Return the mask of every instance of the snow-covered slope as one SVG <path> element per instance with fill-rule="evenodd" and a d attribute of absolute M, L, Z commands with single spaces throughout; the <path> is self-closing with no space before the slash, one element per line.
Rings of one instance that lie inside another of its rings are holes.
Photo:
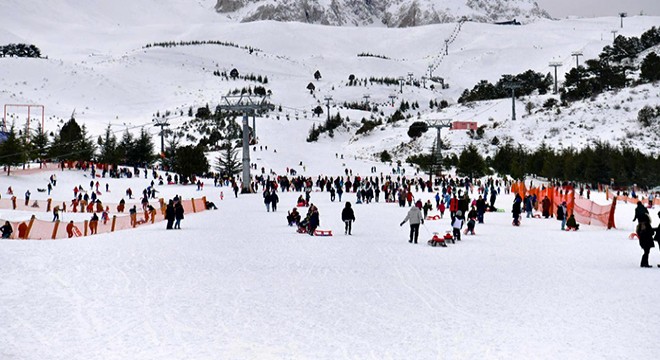
<path fill-rule="evenodd" d="M 0 58 L 0 104 L 41 104 L 46 106 L 46 129 L 53 130 L 76 109 L 78 121 L 86 124 L 92 135 L 97 135 L 110 123 L 117 132 L 127 127 L 147 126 L 155 133 L 150 121 L 156 112 L 185 113 L 171 120 L 178 127 L 188 120 L 187 108 L 216 104 L 231 90 L 260 84 L 239 80 L 223 80 L 212 73 L 236 68 L 240 73 L 267 76 L 269 81 L 265 87 L 272 91 L 271 101 L 283 109 L 261 120 L 259 128 L 263 137 L 277 118 L 300 122 L 295 128 L 304 137 L 314 121 L 323 121 L 311 115 L 311 108 L 325 104 L 324 97 L 332 96 L 331 113 L 350 117 L 351 123 L 333 139 L 322 139 L 335 148 L 346 148 L 353 156 L 367 157 L 410 141 L 406 134 L 407 125 L 418 116 L 422 119 L 447 118 L 476 121 L 481 125 L 489 125 L 481 142 L 484 152 L 493 151 L 490 142 L 496 135 L 501 140 L 510 139 L 533 147 L 545 139 L 552 146 L 583 146 L 596 139 L 619 143 L 623 139 L 635 142 L 634 130 L 637 111 L 644 105 L 657 106 L 659 101 L 654 84 L 603 96 L 560 110 L 539 111 L 548 96 L 533 96 L 516 100 L 518 121 L 510 121 L 510 100 L 474 103 L 470 107 L 454 105 L 461 93 L 483 79 L 495 82 L 503 74 L 517 74 L 530 69 L 543 73 L 550 72 L 549 61 L 562 61 L 559 78 L 574 65 L 573 51 L 583 51 L 584 58 L 595 58 L 603 46 L 611 43 L 611 30 L 619 25 L 619 18 L 573 19 L 556 21 L 544 20 L 521 26 L 500 26 L 473 22 L 432 25 L 404 29 L 331 27 L 298 23 L 264 22 L 238 23 L 221 20 L 212 10 L 215 1 L 101 1 L 94 5 L 64 0 L 25 2 L 11 0 L 0 3 L 0 12 L 17 14 L 0 23 L 0 43 L 23 42 L 37 45 L 48 59 Z M 414 118 L 394 126 L 380 126 L 367 135 L 355 136 L 360 120 L 387 116 L 393 113 L 392 99 L 397 107 L 402 101 L 419 103 L 420 108 L 409 113 Z M 450 88 L 441 90 L 438 83 L 426 82 L 426 88 L 407 85 L 401 87 L 364 83 L 359 86 L 347 86 L 351 73 L 358 79 L 411 77 L 420 82 L 430 75 L 442 77 Z M 635 16 L 626 19 L 626 25 L 618 34 L 635 37 L 658 23 L 658 17 Z M 148 43 L 204 40 L 228 42 L 238 46 L 207 45 L 145 48 Z M 365 96 L 380 109 L 374 113 L 343 109 L 340 104 L 365 101 Z M 658 152 L 658 134 L 646 134 L 650 137 L 638 146 L 646 153 Z M 457 151 L 471 140 L 463 132 L 453 132 L 447 135 Z M 16 120 L 17 127 L 25 123 L 26 109 L 9 107 L 9 122 Z M 429 134 L 412 144 L 415 149 L 430 149 L 434 138 Z M 451 106 L 441 112 L 429 108 L 429 100 L 447 100 Z M 535 106 L 532 114 L 526 115 L 525 106 L 529 102 Z M 311 81 L 317 89 L 311 95 L 306 88 Z M 312 75 L 318 69 L 323 77 L 316 82 Z M 453 39 L 445 56 L 445 39 Z M 312 151 L 320 145 L 309 144 Z"/>
<path fill-rule="evenodd" d="M 321 228 L 334 230 L 334 237 L 312 237 L 297 233 L 285 223 L 286 212 L 294 206 L 298 193 L 281 193 L 278 212 L 266 212 L 261 195 L 241 195 L 234 199 L 229 187 L 214 187 L 207 179 L 203 192 L 192 186 L 155 186 L 162 198 L 208 196 L 220 209 L 199 214 L 186 214 L 180 230 L 165 230 L 164 223 L 90 237 L 53 241 L 0 241 L 0 358 L 5 359 L 202 359 L 495 359 L 554 359 L 651 358 L 660 351 L 657 339 L 659 311 L 654 289 L 660 277 L 660 269 L 639 269 L 640 248 L 626 236 L 633 230 L 633 205 L 617 205 L 616 230 L 584 226 L 577 232 L 561 232 L 555 219 L 523 219 L 521 227 L 511 227 L 510 196 L 502 194 L 495 203 L 507 213 L 488 213 L 474 235 L 443 249 L 425 245 L 432 233 L 449 230 L 449 218 L 424 223 L 418 245 L 408 243 L 408 226 L 398 226 L 408 210 L 391 203 L 354 204 L 356 219 L 351 236 L 345 236 L 340 215 L 345 201 L 355 202 L 355 193 L 345 193 L 342 202 L 331 202 L 326 192 L 313 192 L 311 200 L 320 210 Z M 57 202 L 71 199 L 73 186 L 88 187 L 88 172 L 52 170 L 37 174 L 1 176 L 2 190 L 11 185 L 18 197 L 28 188 L 38 200 L 48 196 L 34 190 L 45 185 L 53 172 L 59 181 L 50 196 Z M 103 190 L 107 181 L 110 192 L 102 191 L 101 200 L 116 203 L 130 186 L 137 193 L 152 180 L 143 178 L 99 179 Z M 282 169 L 299 158 L 272 149 L 254 152 L 258 165 Z M 330 175 L 340 175 L 343 162 L 356 174 L 367 176 L 372 163 L 335 158 L 312 170 L 324 169 Z M 27 220 L 32 213 L 0 209 L 0 219 Z M 278 148 L 302 146 L 301 140 L 279 134 Z M 88 219 L 90 214 L 62 213 L 64 221 Z M 36 211 L 38 218 L 51 220 L 50 212 Z M 415 193 L 420 200 L 432 199 L 433 193 Z M 650 263 L 658 263 L 660 255 L 653 250 Z M 591 194 L 604 204 L 604 194 Z M 651 211 L 655 225 L 657 208 Z M 378 164 L 378 172 L 389 170 Z"/>

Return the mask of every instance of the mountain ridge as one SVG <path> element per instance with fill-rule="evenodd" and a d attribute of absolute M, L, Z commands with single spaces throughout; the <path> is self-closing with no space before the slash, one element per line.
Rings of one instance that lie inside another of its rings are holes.
<path fill-rule="evenodd" d="M 248 22 L 264 20 L 271 20 L 287 22 L 292 21 L 316 24 L 340 26 L 372 26 L 405 27 L 454 22 L 464 19 L 480 22 L 510 21 L 514 19 L 532 21 L 542 18 L 551 18 L 548 13 L 531 0 L 514 0 L 510 1 L 496 0 L 481 1 L 475 0 L 453 0 L 447 1 L 425 0 L 328 0 L 217 0 L 215 7 L 216 11 L 240 22 Z"/>

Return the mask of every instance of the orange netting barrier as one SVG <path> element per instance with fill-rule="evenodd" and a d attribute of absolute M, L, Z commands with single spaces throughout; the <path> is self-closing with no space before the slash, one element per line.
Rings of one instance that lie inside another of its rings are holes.
<path fill-rule="evenodd" d="M 536 195 L 537 203 L 537 210 L 542 212 L 542 201 L 546 196 L 550 201 L 549 214 L 554 217 L 557 207 L 566 201 L 567 211 L 566 216 L 574 215 L 577 222 L 589 225 L 593 224 L 598 225 L 607 226 L 608 229 L 615 228 L 614 219 L 614 214 L 616 206 L 616 199 L 612 204 L 606 205 L 600 205 L 590 200 L 578 196 L 576 200 L 574 188 L 570 186 L 547 188 L 536 188 L 527 189 L 523 182 L 515 182 L 511 188 L 511 192 L 519 194 L 523 198 L 528 195 Z"/>
<path fill-rule="evenodd" d="M 635 204 L 640 200 L 644 205 L 649 207 L 654 206 L 660 206 L 660 196 L 655 196 L 653 199 L 652 204 L 649 203 L 649 196 L 645 197 L 641 195 L 636 198 L 627 196 L 612 196 L 612 195 L 608 187 L 606 190 L 606 199 L 609 200 L 612 198 L 616 198 L 616 201 L 623 201 L 624 203 Z"/>
<path fill-rule="evenodd" d="M 39 240 L 60 239 L 69 238 L 67 227 L 70 223 L 58 221 L 54 222 L 38 219 L 33 215 L 30 220 L 22 221 L 9 221 L 14 231 L 9 239 L 20 239 Z M 164 216 L 165 210 L 163 198 L 159 201 L 162 207 L 154 209 L 152 212 L 144 211 L 140 208 L 135 216 L 131 217 L 130 215 L 120 216 L 114 216 L 106 221 L 100 219 L 96 227 L 96 233 L 106 233 L 129 229 L 146 224 L 151 224 L 165 220 Z M 206 196 L 199 199 L 181 200 L 185 214 L 196 213 L 206 210 Z M 73 222 L 73 229 L 74 237 L 92 235 L 92 226 L 87 219 L 83 222 Z M 0 220 L 0 225 L 4 224 L 6 220 Z"/>
<path fill-rule="evenodd" d="M 26 203 L 24 199 L 19 199 L 14 196 L 13 197 L 0 199 L 0 209 L 7 209 L 36 212 L 51 212 L 56 205 L 60 210 L 68 212 L 93 213 L 93 212 L 102 213 L 108 206 L 108 213 L 113 214 L 127 214 L 130 208 L 135 205 L 139 209 L 143 208 L 141 202 L 127 202 L 122 206 L 118 203 L 106 203 L 98 200 L 93 203 L 82 200 L 73 202 L 69 201 L 65 201 L 61 202 L 50 199 L 44 200 L 31 200 Z M 150 199 L 149 204 L 155 207 L 163 206 L 162 200 Z"/>

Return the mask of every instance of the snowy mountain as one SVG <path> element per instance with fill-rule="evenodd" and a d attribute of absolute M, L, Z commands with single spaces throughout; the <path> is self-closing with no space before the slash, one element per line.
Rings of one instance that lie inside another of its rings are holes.
<path fill-rule="evenodd" d="M 637 113 L 643 106 L 660 106 L 656 85 L 650 84 L 609 93 L 562 108 L 544 109 L 542 105 L 556 94 L 534 95 L 516 98 L 517 121 L 511 120 L 511 98 L 458 105 L 457 99 L 481 80 L 496 81 L 504 74 L 518 74 L 530 69 L 544 74 L 552 72 L 549 61 L 560 61 L 559 86 L 575 62 L 571 52 L 582 51 L 580 62 L 595 57 L 612 41 L 612 29 L 625 36 L 638 36 L 659 22 L 657 17 L 636 16 L 627 18 L 624 29 L 618 29 L 620 18 L 541 20 L 521 26 L 503 26 L 473 22 L 439 24 L 407 28 L 361 27 L 334 27 L 292 22 L 263 21 L 246 23 L 223 21 L 212 11 L 215 1 L 203 0 L 193 3 L 183 0 L 99 1 L 92 4 L 69 0 L 24 2 L 11 0 L 0 2 L 0 12 L 17 14 L 0 23 L 0 44 L 24 43 L 37 45 L 45 58 L 0 58 L 0 104 L 44 104 L 47 131 L 55 131 L 75 108 L 78 121 L 87 125 L 92 136 L 99 136 L 110 123 L 114 131 L 147 129 L 156 136 L 158 130 L 151 121 L 156 113 L 171 112 L 170 127 L 198 140 L 202 134 L 187 130 L 192 117 L 187 116 L 188 109 L 216 105 L 233 90 L 263 85 L 272 93 L 270 100 L 278 108 L 258 121 L 258 136 L 263 142 L 274 141 L 269 132 L 284 126 L 290 135 L 304 140 L 314 124 L 322 124 L 327 114 L 324 98 L 331 97 L 330 114 L 350 118 L 331 138 L 323 133 L 318 143 L 304 143 L 304 149 L 295 149 L 292 155 L 306 161 L 322 148 L 332 155 L 340 150 L 358 158 L 377 159 L 376 154 L 386 149 L 402 160 L 414 152 L 429 151 L 436 137 L 429 132 L 414 142 L 407 136 L 407 128 L 415 120 L 445 119 L 475 121 L 486 129 L 481 139 L 472 139 L 466 131 L 442 132 L 457 153 L 469 143 L 476 143 L 485 156 L 494 154 L 494 138 L 535 148 L 543 141 L 554 148 L 583 147 L 597 141 L 632 144 L 645 153 L 658 154 L 660 135 L 651 131 L 642 134 L 637 123 Z M 376 121 L 392 115 L 402 102 L 417 103 L 420 107 L 404 114 L 409 118 L 393 124 L 384 123 L 363 134 L 357 134 L 363 119 Z M 266 85 L 243 79 L 226 79 L 213 74 L 236 68 L 243 75 L 253 74 L 269 78 Z M 27 108 L 8 107 L 7 121 L 21 127 L 26 123 Z M 348 109 L 344 103 L 361 103 L 367 100 L 378 109 L 374 111 Z M 372 78 L 400 79 L 407 80 L 401 86 L 361 80 Z M 216 41 L 207 44 L 146 47 L 161 42 L 181 42 L 187 44 L 196 41 Z M 446 109 L 430 108 L 429 102 L 448 101 Z M 321 117 L 313 116 L 311 110 L 319 105 L 325 110 Z M 361 86 L 348 86 L 351 74 L 360 81 Z M 427 78 L 431 76 L 444 79 L 447 88 Z M 323 75 L 318 81 L 313 78 L 316 69 Z M 307 88 L 310 82 L 316 86 L 312 94 Z M 32 112 L 31 122 L 41 117 Z"/>
<path fill-rule="evenodd" d="M 508 21 L 514 19 L 521 21 L 529 21 L 540 18 L 549 18 L 548 13 L 541 9 L 531 0 L 515 0 L 511 1 L 493 0 L 482 1 L 472 0 L 451 0 L 447 1 L 429 0 L 288 0 L 281 1 L 273 0 L 218 0 L 215 6 L 216 11 L 239 21 L 246 22 L 262 20 L 293 21 L 316 24 L 335 25 L 406 27 L 440 23 L 456 22 L 463 18 L 481 22 Z"/>

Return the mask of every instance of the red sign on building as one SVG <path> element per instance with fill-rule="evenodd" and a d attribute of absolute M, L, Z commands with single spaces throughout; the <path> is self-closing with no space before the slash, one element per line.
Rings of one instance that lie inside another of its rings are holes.
<path fill-rule="evenodd" d="M 477 122 L 469 121 L 456 121 L 452 123 L 451 131 L 452 130 L 474 130 L 476 131 L 478 127 Z"/>

